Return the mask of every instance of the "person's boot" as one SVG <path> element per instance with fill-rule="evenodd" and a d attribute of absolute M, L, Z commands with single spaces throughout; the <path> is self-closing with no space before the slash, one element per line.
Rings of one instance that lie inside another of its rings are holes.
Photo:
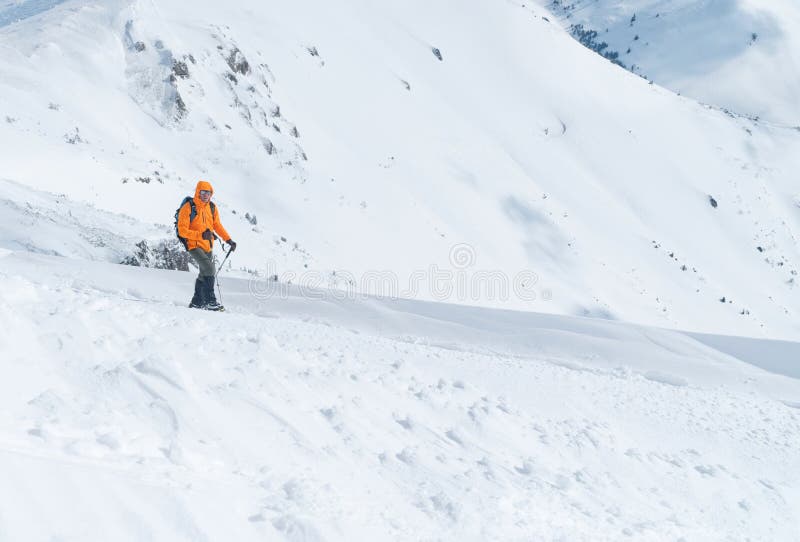
<path fill-rule="evenodd" d="M 204 286 L 202 280 L 198 277 L 195 282 L 195 287 L 194 294 L 189 306 L 191 308 L 201 308 L 205 305 L 204 296 Z"/>
<path fill-rule="evenodd" d="M 218 303 L 214 292 L 215 278 L 213 275 L 208 277 L 203 277 L 204 283 L 204 289 L 205 305 L 202 307 L 206 310 L 215 311 L 225 311 L 224 307 Z"/>

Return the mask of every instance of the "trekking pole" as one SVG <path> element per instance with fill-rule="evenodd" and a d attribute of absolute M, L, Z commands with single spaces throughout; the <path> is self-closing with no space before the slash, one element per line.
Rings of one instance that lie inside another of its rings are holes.
<path fill-rule="evenodd" d="M 222 267 L 229 257 L 232 250 L 229 249 L 226 253 L 223 247 L 223 252 L 226 254 L 225 257 L 220 264 L 215 274 L 215 278 L 218 275 Z M 212 232 L 214 236 L 215 240 L 219 241 L 221 244 L 224 243 L 216 234 Z"/>
<path fill-rule="evenodd" d="M 215 282 L 216 283 L 219 296 L 219 303 L 223 305 L 223 297 L 221 293 L 221 288 L 219 283 L 218 276 L 224 264 L 228 259 L 233 249 L 229 249 L 226 253 L 223 247 L 223 252 L 225 253 L 225 257 L 220 264 L 217 269 L 214 276 Z M 217 235 L 213 234 L 215 239 L 223 243 Z"/>

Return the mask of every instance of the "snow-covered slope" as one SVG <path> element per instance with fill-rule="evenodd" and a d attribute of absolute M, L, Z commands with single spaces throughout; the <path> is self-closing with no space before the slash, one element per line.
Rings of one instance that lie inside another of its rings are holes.
<path fill-rule="evenodd" d="M 103 211 L 86 204 L 76 203 L 65 194 L 53 194 L 34 190 L 28 187 L 0 178 L 0 238 L 6 248 L 66 256 L 76 258 L 120 262 L 131 256 L 131 249 L 144 239 L 158 240 L 172 231 L 165 227 L 159 228 L 120 214 Z"/>
<path fill-rule="evenodd" d="M 791 0 L 735 0 L 725 1 L 703 0 L 573 0 L 547 0 L 541 3 L 550 7 L 568 29 L 577 29 L 576 35 L 588 45 L 597 48 L 605 43 L 602 54 L 618 54 L 617 60 L 633 71 L 671 89 L 738 114 L 761 118 L 780 125 L 800 128 L 800 103 L 797 98 L 800 91 L 800 4 Z"/>
<path fill-rule="evenodd" d="M 189 310 L 176 303 L 193 279 L 185 273 L 144 269 L 20 252 L 0 255 L 0 336 L 4 375 L 0 386 L 0 540 L 583 540 L 794 540 L 800 524 L 796 503 L 800 497 L 800 381 L 753 367 L 681 333 L 595 320 L 371 298 L 344 299 L 335 291 L 268 290 L 275 283 L 227 279 L 221 283 L 229 314 Z M 751 341 L 748 346 L 796 360 L 800 344 Z M 733 352 L 747 348 L 721 337 L 706 338 Z"/>
<path fill-rule="evenodd" d="M 0 0 L 0 536 L 0 540 L 44 540 L 793 540 L 800 531 L 800 370 L 798 265 L 800 132 L 778 122 L 760 122 L 697 103 L 614 65 L 574 41 L 553 12 L 521 2 L 215 1 L 139 0 Z M 223 222 L 240 245 L 222 272 L 223 315 L 186 309 L 194 277 L 188 273 L 119 265 L 174 266 L 186 255 L 165 248 L 175 207 L 200 177 L 212 181 Z M 791 111 L 775 85 L 774 111 Z M 774 43 L 764 30 L 756 45 Z M 739 57 L 749 67 L 761 56 Z"/>
<path fill-rule="evenodd" d="M 225 3 L 165 0 L 29 2 L 0 4 L 0 143 L 4 179 L 160 226 L 142 226 L 141 239 L 168 229 L 175 206 L 201 176 L 215 183 L 223 221 L 239 243 L 235 266 L 295 282 L 352 286 L 361 290 L 462 303 L 611 318 L 711 332 L 789 338 L 797 337 L 800 296 L 796 283 L 798 264 L 800 132 L 729 116 L 667 91 L 613 65 L 577 44 L 549 11 L 509 2 L 383 4 L 363 1 L 278 3 L 249 0 Z M 461 278 L 448 292 L 438 287 L 439 269 Z M 18 247 L 23 231 L 0 240 L 6 247 Z"/>

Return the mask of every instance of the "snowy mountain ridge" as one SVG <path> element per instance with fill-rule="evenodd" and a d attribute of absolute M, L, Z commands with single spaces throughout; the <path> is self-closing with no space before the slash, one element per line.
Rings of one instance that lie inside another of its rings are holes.
<path fill-rule="evenodd" d="M 554 13 L 509 2 L 477 4 L 454 15 L 446 5 L 389 7 L 353 0 L 335 9 L 317 1 L 286 7 L 244 0 L 223 9 L 213 2 L 196 2 L 188 13 L 184 4 L 168 0 L 99 2 L 72 0 L 61 3 L 14 2 L 3 13 L 35 15 L 15 22 L 7 14 L 0 32 L 3 106 L 0 138 L 7 157 L 4 176 L 12 181 L 159 224 L 168 224 L 177 203 L 201 176 L 213 181 L 227 226 L 242 243 L 235 267 L 296 277 L 311 269 L 328 280 L 390 270 L 403 285 L 432 264 L 453 269 L 453 247 L 471 246 L 471 273 L 496 272 L 510 279 L 523 271 L 537 275 L 529 296 L 451 300 L 489 306 L 602 317 L 711 332 L 789 338 L 797 336 L 798 193 L 794 179 L 800 133 L 709 109 L 627 73 L 580 47 L 558 25 Z M 430 299 L 435 296 L 425 288 L 417 295 Z"/>
<path fill-rule="evenodd" d="M 800 107 L 795 97 L 800 89 L 800 40 L 796 31 L 800 18 L 800 9 L 794 1 L 763 2 L 744 0 L 727 2 L 672 0 L 604 1 L 588 0 L 565 1 L 554 0 L 546 3 L 570 31 L 584 43 L 610 57 L 632 71 L 675 91 L 724 109 L 730 114 L 739 114 L 800 130 Z"/>

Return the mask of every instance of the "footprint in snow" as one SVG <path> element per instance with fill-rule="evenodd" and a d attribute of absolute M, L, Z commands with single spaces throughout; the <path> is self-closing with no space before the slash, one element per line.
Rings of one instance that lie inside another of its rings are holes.
<path fill-rule="evenodd" d="M 272 524 L 275 529 L 283 534 L 286 539 L 292 541 L 317 542 L 321 542 L 325 540 L 319 532 L 309 521 L 301 519 L 292 515 L 285 515 L 272 520 Z"/>
<path fill-rule="evenodd" d="M 412 430 L 413 428 L 413 423 L 410 418 L 407 416 L 404 418 L 399 418 L 395 417 L 395 422 L 405 429 L 408 430 Z"/>
<path fill-rule="evenodd" d="M 700 465 L 693 467 L 696 471 L 705 477 L 716 477 L 717 470 L 713 466 L 709 465 Z"/>
<path fill-rule="evenodd" d="M 416 459 L 416 455 L 412 449 L 405 448 L 395 456 L 398 460 L 410 466 L 414 465 Z"/>
<path fill-rule="evenodd" d="M 464 442 L 462 438 L 458 435 L 454 429 L 453 429 L 446 431 L 445 435 L 448 439 L 454 442 L 460 446 L 464 446 Z"/>
<path fill-rule="evenodd" d="M 530 476 L 533 472 L 533 468 L 530 462 L 525 461 L 521 466 L 515 466 L 514 469 L 518 474 L 525 476 Z"/>

